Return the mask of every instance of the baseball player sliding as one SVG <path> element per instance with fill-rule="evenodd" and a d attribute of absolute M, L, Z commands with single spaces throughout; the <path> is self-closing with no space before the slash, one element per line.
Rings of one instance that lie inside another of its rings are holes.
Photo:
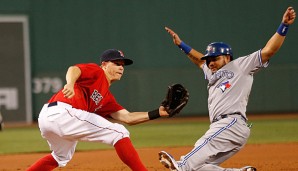
<path fill-rule="evenodd" d="M 184 155 L 177 161 L 168 153 L 164 151 L 159 152 L 159 157 L 160 161 L 163 165 L 171 170 L 180 171 L 256 171 L 256 167 L 246 166 L 242 168 L 222 168 L 219 165 L 243 148 L 247 141 L 250 134 L 250 129 L 247 123 L 246 108 L 253 81 L 253 75 L 259 70 L 268 66 L 269 60 L 279 49 L 282 45 L 284 41 L 290 25 L 293 24 L 296 17 L 296 13 L 292 7 L 288 7 L 283 16 L 282 21 L 275 34 L 269 40 L 263 48 L 245 56 L 235 59 L 233 55 L 232 49 L 228 44 L 221 42 L 215 42 L 208 45 L 205 54 L 197 51 L 184 43 L 174 31 L 166 27 L 166 31 L 172 36 L 175 45 L 178 45 L 187 55 L 192 62 L 202 69 L 208 82 L 207 90 L 209 94 L 208 101 L 209 116 L 211 124 L 209 129 L 195 144 L 193 149 L 188 153 Z"/>
<path fill-rule="evenodd" d="M 147 170 L 141 161 L 137 152 L 130 141 L 128 130 L 122 125 L 117 123 L 113 123 L 105 118 L 110 117 L 121 122 L 132 125 L 144 122 L 161 117 L 165 117 L 172 116 L 179 113 L 186 104 L 188 99 L 188 91 L 181 85 L 169 86 L 168 93 L 180 95 L 174 100 L 166 97 L 159 108 L 155 110 L 147 112 L 129 112 L 116 101 L 109 89 L 112 83 L 121 79 L 124 72 L 124 66 L 132 64 L 132 60 L 124 57 L 123 52 L 115 49 L 108 49 L 101 56 L 101 65 L 93 63 L 79 64 L 69 67 L 66 76 L 66 84 L 63 89 L 54 95 L 43 107 L 39 115 L 38 121 L 42 137 L 46 139 L 52 151 L 52 153 L 40 159 L 27 169 L 27 171 L 49 171 L 59 167 L 64 167 L 72 158 L 78 141 L 86 141 L 102 143 L 113 145 L 120 159 L 134 171 L 145 171 Z"/>

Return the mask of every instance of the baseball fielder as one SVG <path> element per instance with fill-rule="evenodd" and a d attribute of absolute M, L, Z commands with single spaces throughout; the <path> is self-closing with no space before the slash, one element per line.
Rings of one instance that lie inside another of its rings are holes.
<path fill-rule="evenodd" d="M 209 116 L 211 124 L 209 129 L 195 144 L 193 149 L 188 153 L 183 156 L 177 161 L 168 153 L 164 151 L 159 152 L 159 157 L 160 161 L 163 165 L 171 170 L 184 171 L 256 171 L 256 167 L 248 166 L 239 169 L 233 168 L 222 168 L 219 165 L 243 148 L 247 141 L 250 134 L 250 129 L 247 123 L 246 108 L 253 81 L 253 75 L 259 70 L 268 66 L 269 60 L 279 49 L 282 45 L 290 25 L 295 21 L 296 13 L 292 7 L 288 7 L 283 16 L 282 22 L 276 32 L 262 49 L 256 51 L 246 56 L 235 59 L 233 55 L 232 49 L 228 44 L 221 42 L 215 42 L 208 45 L 205 54 L 197 51 L 184 43 L 174 31 L 169 28 L 165 28 L 172 37 L 175 45 L 178 45 L 188 56 L 191 61 L 203 70 L 205 77 L 208 81 L 207 89 L 209 94 L 208 101 Z"/>
<path fill-rule="evenodd" d="M 42 137 L 46 139 L 52 151 L 52 153 L 40 159 L 26 170 L 29 171 L 49 171 L 59 167 L 64 167 L 72 158 L 78 141 L 86 141 L 102 143 L 113 145 L 120 159 L 134 171 L 145 171 L 147 170 L 141 161 L 137 152 L 130 141 L 128 130 L 122 125 L 117 123 L 113 123 L 105 118 L 110 117 L 121 122 L 132 125 L 144 122 L 161 117 L 172 116 L 180 112 L 187 101 L 188 97 L 181 101 L 173 101 L 179 107 L 170 108 L 168 100 L 164 100 L 162 105 L 158 109 L 147 112 L 129 112 L 116 101 L 109 89 L 112 83 L 121 79 L 124 72 L 124 66 L 132 64 L 132 60 L 124 57 L 123 52 L 115 49 L 108 49 L 101 56 L 101 65 L 93 63 L 79 64 L 69 67 L 66 76 L 66 84 L 63 89 L 54 95 L 43 107 L 39 115 L 38 121 Z M 175 95 L 175 90 L 182 91 L 187 95 L 189 94 L 184 90 L 182 85 L 172 89 Z"/>

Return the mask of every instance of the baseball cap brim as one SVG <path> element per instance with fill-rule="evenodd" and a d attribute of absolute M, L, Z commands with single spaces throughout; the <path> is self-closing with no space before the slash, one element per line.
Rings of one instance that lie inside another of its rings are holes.
<path fill-rule="evenodd" d="M 207 60 L 207 58 L 212 57 L 216 57 L 220 55 L 215 56 L 211 55 L 207 55 L 205 56 L 204 56 L 200 59 L 203 60 Z"/>

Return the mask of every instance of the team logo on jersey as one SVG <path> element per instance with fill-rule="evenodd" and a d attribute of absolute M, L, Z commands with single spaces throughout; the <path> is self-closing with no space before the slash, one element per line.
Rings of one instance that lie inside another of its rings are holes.
<path fill-rule="evenodd" d="M 219 87 L 222 91 L 223 92 L 227 89 L 231 87 L 231 83 L 230 85 L 229 81 L 225 81 L 227 82 L 224 82 L 220 84 L 219 83 L 218 89 Z"/>
<path fill-rule="evenodd" d="M 234 77 L 234 73 L 232 71 L 226 70 L 221 70 L 217 71 L 217 72 L 213 74 L 209 81 L 209 84 L 210 86 L 213 85 L 219 80 L 223 78 L 230 79 Z"/>
<path fill-rule="evenodd" d="M 103 98 L 103 96 L 95 89 L 92 94 L 90 98 L 96 103 L 97 106 L 98 104 Z"/>

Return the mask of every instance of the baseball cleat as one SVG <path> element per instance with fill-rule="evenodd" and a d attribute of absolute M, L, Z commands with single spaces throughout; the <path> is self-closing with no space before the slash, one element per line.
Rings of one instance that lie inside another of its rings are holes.
<path fill-rule="evenodd" d="M 239 170 L 242 171 L 256 171 L 258 170 L 254 167 L 250 166 L 247 166 L 243 167 Z"/>
<path fill-rule="evenodd" d="M 168 168 L 172 171 L 178 171 L 178 165 L 174 158 L 171 155 L 164 151 L 160 151 L 162 152 L 159 152 L 159 159 L 161 163 L 162 164 L 167 168 Z"/>

